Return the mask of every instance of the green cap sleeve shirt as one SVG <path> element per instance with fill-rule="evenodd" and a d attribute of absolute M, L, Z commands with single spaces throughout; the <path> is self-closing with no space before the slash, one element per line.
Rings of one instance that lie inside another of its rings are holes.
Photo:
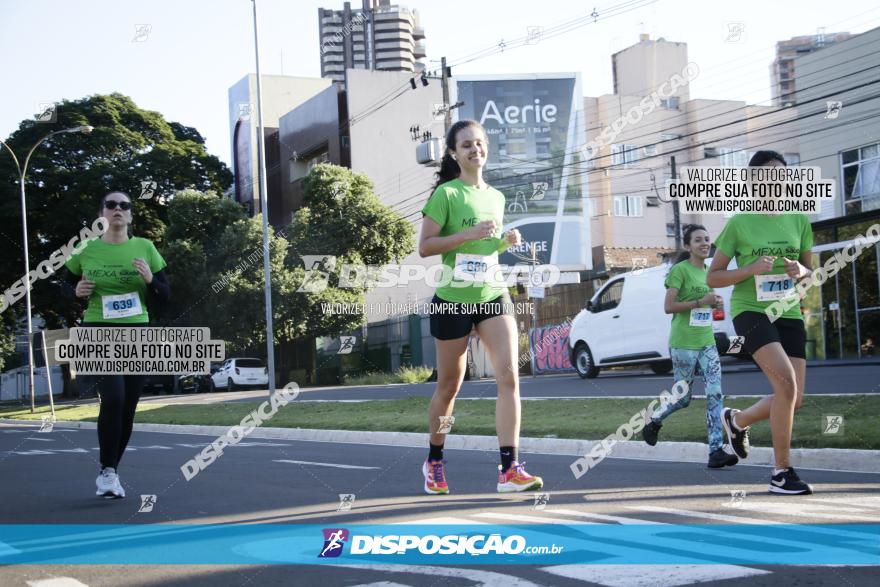
<path fill-rule="evenodd" d="M 711 317 L 712 311 L 710 306 L 705 306 L 686 312 L 677 312 L 673 314 L 669 340 L 669 348 L 688 349 L 701 349 L 715 344 Z M 667 276 L 664 284 L 667 289 L 672 288 L 679 290 L 675 302 L 689 302 L 700 299 L 712 290 L 707 285 L 706 281 L 707 269 L 695 267 L 688 259 L 674 265 Z M 704 318 L 707 311 L 710 323 L 704 326 L 691 326 L 692 318 L 699 320 L 701 312 Z"/>
<path fill-rule="evenodd" d="M 752 263 L 762 256 L 776 256 L 772 270 L 757 278 L 762 282 L 760 286 L 756 285 L 756 277 L 752 276 L 734 285 L 731 301 L 731 310 L 734 317 L 745 311 L 764 312 L 775 300 L 759 300 L 758 286 L 762 288 L 764 297 L 780 291 L 788 291 L 796 282 L 787 277 L 784 270 L 784 257 L 797 261 L 801 254 L 811 250 L 813 243 L 812 227 L 806 214 L 793 213 L 774 216 L 763 214 L 738 214 L 731 218 L 715 242 L 716 248 L 728 257 L 736 259 L 737 266 L 741 268 Z M 803 319 L 799 303 L 785 310 L 780 318 Z"/>
<path fill-rule="evenodd" d="M 146 239 L 134 237 L 122 243 L 111 244 L 100 239 L 92 240 L 77 248 L 75 254 L 64 264 L 74 275 L 81 276 L 96 283 L 83 318 L 83 322 L 130 323 L 134 324 L 149 323 L 149 317 L 146 303 L 147 295 L 147 285 L 132 263 L 135 258 L 142 258 L 154 274 L 166 267 L 166 263 L 152 242 Z M 120 296 L 136 293 L 142 311 L 136 315 L 105 318 L 105 306 L 110 296 Z"/>
<path fill-rule="evenodd" d="M 496 234 L 489 238 L 468 242 L 442 254 L 442 262 L 446 269 L 435 294 L 441 299 L 450 302 L 473 304 L 487 302 L 503 294 L 506 290 L 505 286 L 493 285 L 481 279 L 480 267 L 491 267 L 498 264 L 498 253 L 508 248 L 501 236 L 505 198 L 501 192 L 491 187 L 483 190 L 464 184 L 459 178 L 438 186 L 422 209 L 422 214 L 432 219 L 441 227 L 440 236 L 448 236 L 469 230 L 483 221 L 494 220 L 498 228 Z M 459 273 L 471 278 L 458 278 Z M 495 278 L 501 279 L 500 272 Z"/>

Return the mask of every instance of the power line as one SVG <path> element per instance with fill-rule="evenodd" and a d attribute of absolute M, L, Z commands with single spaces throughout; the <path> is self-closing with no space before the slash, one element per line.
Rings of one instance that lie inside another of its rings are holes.
<path fill-rule="evenodd" d="M 673 131 L 680 126 L 686 127 L 692 124 L 687 121 L 687 117 L 691 117 L 702 110 L 713 109 L 717 106 L 711 103 L 704 106 L 681 111 L 681 113 L 673 117 L 640 124 L 640 129 L 645 128 L 650 128 L 654 126 L 665 126 L 671 121 L 678 119 L 682 119 L 681 125 L 677 124 L 667 128 L 658 129 L 658 131 L 651 131 L 643 135 L 628 138 L 627 141 L 636 141 L 641 138 L 664 131 L 668 134 L 673 134 Z M 758 104 L 745 104 L 726 111 L 717 113 L 703 120 L 730 115 L 739 111 L 744 111 L 755 106 L 762 106 L 759 102 Z M 854 74 L 848 74 L 843 76 L 820 82 L 813 85 L 800 88 L 797 92 L 802 92 L 827 84 L 834 82 Z M 815 71 L 801 78 L 802 80 L 822 73 L 828 70 L 837 68 L 838 64 L 833 64 L 829 66 Z M 414 178 L 421 170 L 417 168 L 413 168 L 408 172 L 409 178 L 402 183 L 407 183 Z M 864 50 L 863 46 L 855 46 L 844 51 Z M 841 55 L 821 57 L 820 60 L 832 58 L 839 59 Z M 566 156 L 568 152 L 552 157 L 548 160 Z M 535 164 L 532 161 L 523 161 L 521 165 Z M 585 131 L 596 130 L 603 127 L 590 127 Z M 653 91 L 652 88 L 646 88 L 643 92 L 648 92 Z M 400 181 L 404 176 L 399 176 L 396 181 Z M 580 151 L 580 147 L 575 151 L 570 152 L 572 153 Z M 381 191 L 377 185 L 377 191 Z M 543 162 L 549 159 L 542 159 Z M 575 129 L 576 133 L 580 129 Z M 514 167 L 517 165 L 512 165 L 509 167 Z M 580 121 L 576 120 L 576 124 Z"/>
<path fill-rule="evenodd" d="M 760 132 L 772 128 L 794 123 L 820 114 L 823 111 L 819 110 L 792 119 L 755 129 L 750 129 L 743 133 L 739 133 L 716 139 L 714 140 L 719 141 Z M 561 176 L 568 178 L 620 168 L 619 165 L 611 164 L 612 165 L 577 171 Z M 673 154 L 687 151 L 694 147 L 690 145 L 660 154 L 646 157 L 640 160 L 643 161 L 650 159 L 665 158 Z M 800 136 L 804 136 L 828 130 L 820 128 L 812 131 L 804 131 L 800 129 L 795 129 L 795 133 L 785 139 L 776 139 L 776 141 L 786 140 Z M 850 102 L 853 105 L 878 98 L 880 94 L 873 94 L 855 102 Z M 570 166 L 560 165 L 550 169 L 563 169 Z M 416 211 L 403 216 L 407 218 L 420 212 Z M 837 127 L 852 124 L 849 121 L 845 123 L 838 123 Z M 412 197 L 417 197 L 426 193 L 431 189 L 428 189 Z M 514 184 L 503 187 L 509 188 L 524 184 Z M 641 173 L 654 171 L 652 169 L 647 169 Z M 729 124 L 741 124 L 740 120 Z M 692 163 L 702 159 L 687 162 Z M 863 119 L 869 119 L 874 117 L 867 117 Z"/>
<path fill-rule="evenodd" d="M 670 139 L 662 140 L 652 144 L 658 145 L 686 139 L 702 133 L 706 133 L 734 125 L 738 125 L 794 108 L 790 106 L 756 114 L 752 116 L 711 127 L 701 129 L 685 134 L 674 140 Z M 879 79 L 820 96 L 802 102 L 797 106 L 799 107 L 847 92 L 856 90 L 879 83 Z M 515 179 L 519 177 L 532 177 L 537 173 L 546 173 L 565 168 L 568 165 L 564 164 L 550 166 L 503 178 L 505 180 Z M 754 130 L 752 132 L 763 130 L 785 124 L 789 124 L 813 116 L 822 111 L 816 111 L 804 115 L 795 117 Z M 663 154 L 650 155 L 639 160 L 646 160 L 688 150 L 694 145 L 686 145 Z M 486 170 L 490 173 L 494 175 L 522 165 L 520 164 Z M 712 139 L 714 144 L 728 139 L 748 135 L 748 132 Z M 614 153 L 593 157 L 590 162 L 614 157 Z M 403 203 L 423 195 L 428 190 L 424 190 L 399 202 Z M 865 72 L 880 66 L 876 66 L 840 77 L 842 78 Z M 599 171 L 615 167 L 615 163 L 607 167 L 592 168 Z M 541 161 L 558 160 L 561 156 L 555 156 Z M 566 152 L 563 156 L 573 155 L 579 151 Z M 865 100 L 860 100 L 855 102 L 849 101 L 850 105 L 860 103 Z M 503 187 L 512 187 L 525 184 L 511 184 Z"/>

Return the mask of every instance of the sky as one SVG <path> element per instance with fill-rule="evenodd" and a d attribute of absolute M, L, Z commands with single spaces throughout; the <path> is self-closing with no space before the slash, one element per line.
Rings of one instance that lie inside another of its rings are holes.
<path fill-rule="evenodd" d="M 838 3 L 810 0 L 713 2 L 678 0 L 612 0 L 596 4 L 573 0 L 409 0 L 398 3 L 419 11 L 426 36 L 428 68 L 437 67 L 442 55 L 453 65 L 453 75 L 561 72 L 581 72 L 584 96 L 612 93 L 611 54 L 637 42 L 640 34 L 688 44 L 688 58 L 699 65 L 701 74 L 691 85 L 691 98 L 742 100 L 752 104 L 770 104 L 770 68 L 777 41 L 819 31 L 860 33 L 880 26 L 880 7 L 875 0 L 857 0 Z M 0 137 L 5 138 L 38 111 L 38 104 L 114 92 L 127 94 L 142 108 L 160 112 L 166 119 L 196 128 L 205 137 L 208 151 L 229 165 L 228 87 L 255 70 L 252 0 L 0 0 L 0 43 L 4 84 L 0 97 Z M 258 0 L 261 66 L 262 73 L 320 77 L 318 7 L 342 9 L 343 0 Z M 570 32 L 457 65 L 474 54 L 524 36 L 532 26 L 546 29 L 590 15 L 595 7 L 599 20 L 586 19 Z M 138 36 L 138 25 L 148 25 L 148 34 Z"/>

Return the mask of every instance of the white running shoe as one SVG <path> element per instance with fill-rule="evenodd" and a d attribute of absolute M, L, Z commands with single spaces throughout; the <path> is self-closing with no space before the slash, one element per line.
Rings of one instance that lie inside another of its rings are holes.
<path fill-rule="evenodd" d="M 114 468 L 103 468 L 96 480 L 96 484 L 97 488 L 96 495 L 110 499 L 125 497 L 125 492 L 119 480 L 119 478 Z"/>

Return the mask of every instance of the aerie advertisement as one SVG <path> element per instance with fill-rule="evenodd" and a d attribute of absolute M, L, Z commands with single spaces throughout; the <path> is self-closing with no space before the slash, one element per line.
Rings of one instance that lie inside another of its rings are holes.
<path fill-rule="evenodd" d="M 557 265 L 561 271 L 577 271 L 591 269 L 589 222 L 587 216 L 588 181 L 586 165 L 580 162 L 577 150 L 585 131 L 579 75 L 571 73 L 554 74 L 457 77 L 457 100 L 465 103 L 457 110 L 459 119 L 475 119 L 484 126 L 489 139 L 489 156 L 486 171 L 486 182 L 504 193 L 506 200 L 504 221 L 505 229 L 519 228 L 524 242 L 499 256 L 500 263 L 511 265 L 530 261 L 534 256 L 539 263 Z"/>

